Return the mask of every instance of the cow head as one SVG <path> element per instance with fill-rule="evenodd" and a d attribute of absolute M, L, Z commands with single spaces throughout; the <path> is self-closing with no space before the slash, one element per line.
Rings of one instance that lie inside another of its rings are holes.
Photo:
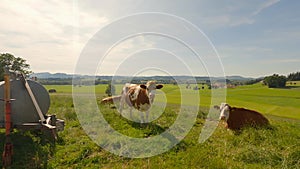
<path fill-rule="evenodd" d="M 156 85 L 155 81 L 148 81 L 146 85 L 142 84 L 141 83 L 140 87 L 147 90 L 149 97 L 151 103 L 153 103 L 156 92 L 156 89 L 160 89 L 164 86 L 162 85 Z"/>
<path fill-rule="evenodd" d="M 219 106 L 213 106 L 216 108 L 220 110 L 220 120 L 224 120 L 227 121 L 229 117 L 230 108 L 229 104 L 225 103 L 221 103 L 221 105 Z"/>

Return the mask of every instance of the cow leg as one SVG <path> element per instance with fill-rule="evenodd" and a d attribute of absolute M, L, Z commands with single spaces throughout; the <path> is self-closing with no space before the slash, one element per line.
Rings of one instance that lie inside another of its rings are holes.
<path fill-rule="evenodd" d="M 119 111 L 121 117 L 122 114 L 122 110 L 123 108 L 121 103 L 120 106 Z"/>
<path fill-rule="evenodd" d="M 140 112 L 141 119 L 141 123 L 145 123 L 144 119 L 144 115 L 143 112 Z"/>
<path fill-rule="evenodd" d="M 146 111 L 146 123 L 150 122 L 149 121 L 149 111 L 150 110 Z"/>
<path fill-rule="evenodd" d="M 133 120 L 132 113 L 132 107 L 130 107 L 130 120 L 134 121 Z"/>
<path fill-rule="evenodd" d="M 123 96 L 122 96 L 120 101 L 119 112 L 121 116 L 122 114 L 122 113 L 124 106 L 125 100 Z"/>

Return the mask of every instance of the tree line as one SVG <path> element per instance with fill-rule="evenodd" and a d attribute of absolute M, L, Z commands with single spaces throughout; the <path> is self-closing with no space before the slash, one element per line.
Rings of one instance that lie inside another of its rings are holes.
<path fill-rule="evenodd" d="M 0 53 L 0 81 L 3 81 L 4 79 L 4 68 L 7 67 L 8 67 L 8 69 L 15 72 L 19 72 L 25 74 L 23 75 L 28 75 L 33 72 L 31 71 L 30 70 L 30 66 L 27 62 L 26 64 L 26 60 L 20 57 L 16 57 L 13 55 L 9 53 Z"/>
<path fill-rule="evenodd" d="M 290 73 L 287 77 L 288 81 L 300 81 L 300 72 L 296 72 L 294 73 Z"/>
<path fill-rule="evenodd" d="M 264 84 L 268 85 L 269 88 L 282 88 L 286 87 L 286 82 L 289 81 L 299 81 L 300 79 L 300 72 L 294 72 L 296 73 L 291 73 L 287 76 L 276 74 L 271 75 L 273 76 L 268 76 L 264 78 Z"/>
<path fill-rule="evenodd" d="M 13 55 L 9 53 L 0 53 L 0 81 L 3 81 L 4 71 L 4 67 L 8 67 L 8 69 L 15 72 L 19 72 L 25 74 L 27 77 L 32 71 L 30 70 L 30 66 L 26 61 L 26 60 L 20 57 L 16 57 Z M 291 73 L 287 76 L 276 74 L 262 78 L 257 79 L 246 82 L 246 84 L 251 84 L 256 83 L 262 80 L 263 80 L 264 84 L 268 85 L 268 87 L 273 88 L 281 88 L 286 86 L 286 82 L 289 81 L 300 81 L 300 72 L 294 72 L 296 73 Z M 109 84 L 112 81 L 98 78 L 99 79 L 93 80 L 86 80 L 78 79 L 78 84 L 81 85 Z M 42 82 L 40 83 L 47 84 L 70 84 L 72 83 L 72 79 L 45 79 L 40 81 Z M 167 78 L 163 77 L 163 78 L 158 76 L 155 80 L 159 83 L 169 84 L 186 83 L 186 81 L 184 82 L 177 82 L 174 78 L 170 77 Z M 145 77 L 136 77 L 131 80 L 131 83 L 142 83 L 149 80 L 151 80 Z M 197 83 L 205 83 L 204 79 L 197 79 Z M 228 83 L 232 83 L 230 81 L 226 79 L 227 84 Z M 209 83 L 211 82 L 206 80 L 206 84 L 211 84 Z"/>

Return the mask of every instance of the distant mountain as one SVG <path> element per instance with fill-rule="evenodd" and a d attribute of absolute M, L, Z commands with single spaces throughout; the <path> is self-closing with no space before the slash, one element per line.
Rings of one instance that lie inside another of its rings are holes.
<path fill-rule="evenodd" d="M 56 73 L 52 74 L 48 72 L 43 72 L 41 73 L 35 73 L 30 75 L 30 77 L 37 77 L 39 79 L 61 79 L 72 78 L 73 76 L 74 75 L 70 75 L 65 73 Z"/>
<path fill-rule="evenodd" d="M 75 77 L 84 78 L 91 78 L 95 76 L 87 75 L 78 75 L 62 73 L 54 73 L 54 74 L 47 72 L 42 72 L 40 73 L 34 73 L 29 76 L 30 77 L 37 77 L 39 79 L 70 79 L 74 77 L 75 75 Z M 96 78 L 99 78 L 108 80 L 112 79 L 112 76 L 96 76 Z M 123 79 L 128 77 L 118 76 L 113 77 L 116 79 Z"/>
<path fill-rule="evenodd" d="M 47 72 L 43 72 L 39 73 L 35 73 L 29 76 L 32 77 L 36 77 L 39 79 L 69 79 L 74 77 L 75 76 L 71 74 L 61 73 L 54 73 L 54 74 Z M 153 76 L 139 77 L 146 80 L 151 80 L 170 79 L 174 79 L 172 78 L 183 80 L 190 80 L 194 79 L 194 77 L 181 75 L 183 76 L 177 75 L 179 76 L 172 76 L 174 77 L 168 76 Z M 104 79 L 109 80 L 113 78 L 113 79 L 118 80 L 131 79 L 131 77 L 127 76 L 113 76 L 115 77 L 109 76 L 96 76 L 96 78 Z M 239 76 L 226 76 L 227 79 L 233 81 L 231 80 L 242 81 L 252 80 L 255 78 L 250 78 Z M 208 76 L 197 76 L 196 79 L 201 81 L 223 79 L 220 77 L 213 77 L 209 78 Z M 79 77 L 92 77 L 94 76 L 82 75 L 76 75 Z"/>
<path fill-rule="evenodd" d="M 244 81 L 253 80 L 254 78 L 245 77 L 239 76 L 226 76 L 227 79 L 233 81 L 231 80 Z"/>

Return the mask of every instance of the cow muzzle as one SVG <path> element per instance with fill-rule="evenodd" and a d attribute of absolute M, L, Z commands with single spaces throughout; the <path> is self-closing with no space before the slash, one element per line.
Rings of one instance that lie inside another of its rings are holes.
<path fill-rule="evenodd" d="M 226 117 L 225 116 L 221 116 L 220 119 L 221 120 L 226 121 Z"/>
<path fill-rule="evenodd" d="M 154 100 L 156 92 L 154 89 L 153 91 L 149 92 L 149 98 L 151 102 L 151 104 Z"/>

